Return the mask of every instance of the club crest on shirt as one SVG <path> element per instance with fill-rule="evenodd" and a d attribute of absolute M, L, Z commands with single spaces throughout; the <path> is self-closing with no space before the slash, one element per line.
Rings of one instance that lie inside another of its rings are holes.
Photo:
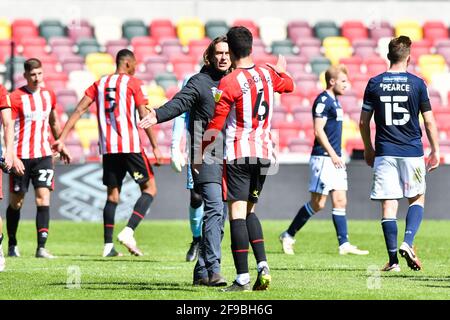
<path fill-rule="evenodd" d="M 223 92 L 222 90 L 218 90 L 216 87 L 212 87 L 211 89 L 214 99 L 216 103 L 220 101 L 221 97 L 221 96 Z"/>
<path fill-rule="evenodd" d="M 322 113 L 323 112 L 325 108 L 325 104 L 323 103 L 318 103 L 316 107 L 315 113 L 316 112 L 318 114 Z"/>

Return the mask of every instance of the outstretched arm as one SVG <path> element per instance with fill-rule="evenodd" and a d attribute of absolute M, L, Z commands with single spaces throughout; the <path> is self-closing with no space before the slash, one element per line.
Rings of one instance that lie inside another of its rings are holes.
<path fill-rule="evenodd" d="M 148 127 L 144 129 L 147 135 L 152 146 L 153 151 L 156 161 L 156 165 L 159 166 L 162 162 L 162 155 L 158 147 L 157 140 L 155 136 L 151 126 Z M 141 119 L 145 118 L 149 113 L 145 106 L 140 104 L 137 108 L 139 115 Z"/>

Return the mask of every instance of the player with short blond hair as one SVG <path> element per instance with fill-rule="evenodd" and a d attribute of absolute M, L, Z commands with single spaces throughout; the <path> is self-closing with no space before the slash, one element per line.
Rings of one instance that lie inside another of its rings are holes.
<path fill-rule="evenodd" d="M 348 188 L 346 166 L 341 157 L 341 148 L 343 111 L 337 97 L 343 95 L 348 85 L 348 71 L 344 65 L 331 66 L 325 73 L 327 89 L 319 94 L 314 102 L 312 110 L 315 139 L 310 160 L 310 177 L 309 190 L 311 194 L 311 200 L 302 206 L 287 230 L 280 235 L 280 239 L 284 253 L 289 254 L 294 254 L 293 248 L 296 234 L 312 216 L 325 208 L 327 197 L 331 194 L 332 206 L 332 217 L 336 232 L 339 246 L 338 250 L 341 255 L 349 254 L 364 255 L 368 254 L 368 250 L 360 250 L 348 241 L 346 211 L 347 199 L 346 192 Z"/>

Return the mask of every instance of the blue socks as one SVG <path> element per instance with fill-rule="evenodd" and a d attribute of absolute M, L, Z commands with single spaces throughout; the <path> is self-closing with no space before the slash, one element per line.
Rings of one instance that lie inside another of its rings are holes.
<path fill-rule="evenodd" d="M 395 219 L 387 219 L 383 218 L 381 221 L 383 231 L 387 249 L 389 257 L 389 265 L 398 264 L 397 249 L 397 235 L 398 231 L 397 224 L 397 220 Z"/>
<path fill-rule="evenodd" d="M 189 207 L 189 211 L 190 225 L 193 237 L 193 238 L 197 238 L 201 237 L 202 232 L 203 210 L 203 203 L 200 207 L 196 208 Z"/>
<path fill-rule="evenodd" d="M 315 214 L 309 202 L 308 202 L 300 209 L 289 227 L 287 230 L 287 232 L 290 236 L 294 237 L 296 233 L 300 230 L 309 219 L 311 216 Z"/>
<path fill-rule="evenodd" d="M 346 211 L 345 209 L 341 209 L 333 208 L 332 213 L 332 217 L 336 232 L 339 244 L 339 246 L 347 242 L 348 242 L 347 220 L 346 219 Z"/>
<path fill-rule="evenodd" d="M 406 225 L 404 238 L 404 242 L 405 242 L 411 247 L 412 247 L 414 239 L 414 238 L 418 230 L 421 223 L 423 217 L 424 209 L 422 206 L 418 205 L 414 205 L 410 206 L 407 212 L 406 221 Z"/>

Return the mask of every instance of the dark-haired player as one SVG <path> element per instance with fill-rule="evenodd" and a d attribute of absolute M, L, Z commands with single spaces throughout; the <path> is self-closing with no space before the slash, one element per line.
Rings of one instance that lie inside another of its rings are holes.
<path fill-rule="evenodd" d="M 116 72 L 102 77 L 85 91 L 85 95 L 79 103 L 76 109 L 67 122 L 59 139 L 54 143 L 53 148 L 58 151 L 64 146 L 63 142 L 69 132 L 83 113 L 87 111 L 92 102 L 96 101 L 99 127 L 99 142 L 100 152 L 103 157 L 103 184 L 107 186 L 107 199 L 103 213 L 104 231 L 104 244 L 103 257 L 109 257 L 121 255 L 115 250 L 113 243 L 113 231 L 115 220 L 115 212 L 118 204 L 121 187 L 127 171 L 141 189 L 141 195 L 136 202 L 126 227 L 118 234 L 117 239 L 134 255 L 139 256 L 144 255 L 137 246 L 134 236 L 134 231 L 149 209 L 157 191 L 153 171 L 141 144 L 137 128 L 138 114 L 142 119 L 147 113 L 146 106 L 148 102 L 143 90 L 141 81 L 134 77 L 136 62 L 133 52 L 127 49 L 122 49 L 116 55 Z M 159 165 L 161 159 L 161 155 L 151 128 L 145 130 L 152 145 L 154 154 Z"/>
<path fill-rule="evenodd" d="M 15 151 L 14 170 L 10 177 L 10 184 L 9 205 L 6 212 L 7 228 L 9 240 L 8 256 L 21 256 L 18 249 L 16 235 L 20 217 L 20 212 L 31 180 L 35 190 L 37 241 L 36 257 L 43 258 L 55 258 L 45 247 L 49 232 L 50 210 L 50 196 L 54 186 L 54 166 L 49 138 L 49 130 L 56 140 L 59 136 L 61 130 L 56 110 L 56 97 L 52 90 L 43 87 L 44 75 L 41 61 L 35 58 L 31 58 L 24 62 L 24 74 L 27 84 L 11 93 L 10 97 L 12 110 L 12 118 L 15 123 L 14 132 L 15 139 L 14 143 Z M 62 159 L 66 163 L 70 163 L 71 157 L 64 147 L 59 151 Z M 20 175 L 23 167 L 24 175 Z"/>
<path fill-rule="evenodd" d="M 407 198 L 409 203 L 406 219 L 406 225 L 403 242 L 399 249 L 400 255 L 405 258 L 409 267 L 414 270 L 421 270 L 421 263 L 413 248 L 413 241 L 423 218 L 426 186 L 425 181 L 426 171 L 431 171 L 437 168 L 440 160 L 437 130 L 425 82 L 420 78 L 407 72 L 407 67 L 410 60 L 411 40 L 405 35 L 391 40 L 389 44 L 388 58 L 390 62 L 390 67 L 388 71 L 370 79 L 366 88 L 360 120 L 360 129 L 365 148 L 364 155 L 367 164 L 374 169 L 371 199 L 381 201 L 382 207 L 382 218 L 381 222 L 389 258 L 388 262 L 381 271 L 400 271 L 397 255 L 397 219 L 398 199 Z M 423 147 L 421 139 L 422 135 L 419 120 L 419 113 L 423 118 L 427 136 L 430 143 L 431 151 L 425 164 Z M 375 149 L 373 147 L 370 136 L 370 120 L 374 116 L 376 126 Z"/>
<path fill-rule="evenodd" d="M 224 187 L 229 210 L 231 239 L 231 247 L 237 274 L 236 278 L 232 285 L 224 289 L 224 291 L 250 291 L 250 278 L 248 264 L 248 252 L 250 243 L 257 263 L 258 276 L 252 290 L 265 290 L 269 286 L 271 279 L 265 251 L 262 227 L 255 213 L 255 206 L 261 194 L 262 188 L 271 163 L 274 159 L 274 149 L 270 131 L 274 100 L 274 92 L 291 92 L 294 88 L 294 83 L 291 77 L 285 73 L 286 63 L 285 58 L 280 56 L 277 65 L 271 67 L 254 65 L 251 53 L 253 40 L 251 32 L 246 27 L 233 27 L 228 31 L 227 36 L 231 57 L 236 69 L 221 80 L 216 96 L 216 107 L 214 116 L 209 124 L 204 138 L 205 142 L 203 148 L 207 147 L 209 136 L 216 137 L 225 125 L 225 153 L 227 161 L 225 168 L 226 183 Z M 208 158 L 208 152 L 203 157 Z"/>

